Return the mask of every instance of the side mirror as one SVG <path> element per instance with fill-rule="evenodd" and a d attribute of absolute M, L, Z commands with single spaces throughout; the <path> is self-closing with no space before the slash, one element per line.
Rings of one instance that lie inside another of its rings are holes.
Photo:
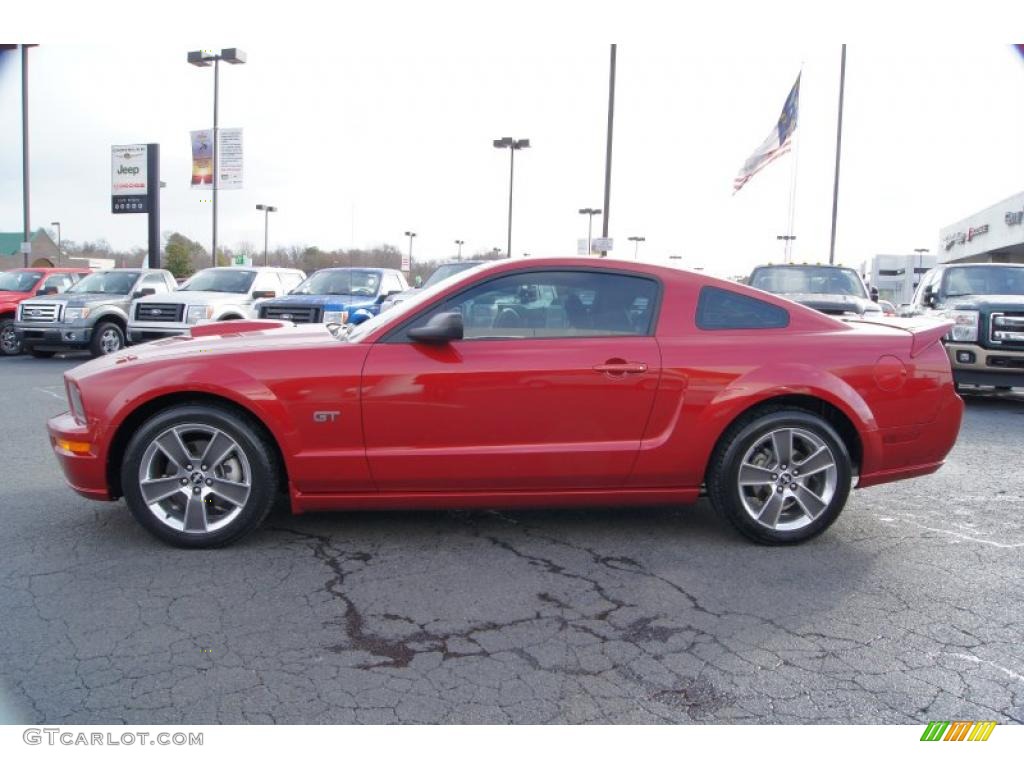
<path fill-rule="evenodd" d="M 925 287 L 922 296 L 922 302 L 925 307 L 934 307 L 937 298 L 931 285 Z"/>
<path fill-rule="evenodd" d="M 879 299 L 879 292 L 877 287 L 872 286 L 870 289 L 870 297 L 872 301 L 877 303 Z"/>
<path fill-rule="evenodd" d="M 265 290 L 261 291 L 254 291 L 252 295 L 254 299 L 272 298 L 276 298 L 276 292 L 272 290 Z"/>
<path fill-rule="evenodd" d="M 132 298 L 136 299 L 155 294 L 155 289 L 150 287 L 151 288 L 145 288 L 136 291 L 132 294 Z"/>
<path fill-rule="evenodd" d="M 464 328 L 461 314 L 456 312 L 444 312 L 433 316 L 426 325 L 408 330 L 407 335 L 414 341 L 429 344 L 445 344 L 451 341 L 464 338 Z"/>

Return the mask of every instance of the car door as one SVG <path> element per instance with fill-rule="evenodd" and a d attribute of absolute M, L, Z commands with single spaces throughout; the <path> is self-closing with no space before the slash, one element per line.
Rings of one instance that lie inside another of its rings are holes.
<path fill-rule="evenodd" d="M 658 385 L 661 364 L 659 348 L 653 334 L 661 292 L 661 283 L 647 276 L 601 269 L 526 270 L 486 279 L 427 309 L 373 345 L 364 364 L 361 397 L 368 463 L 380 491 L 470 491 L 594 489 L 621 485 L 629 476 Z M 407 330 L 426 324 L 435 314 L 452 311 L 462 314 L 465 338 L 438 346 L 412 342 Z"/>

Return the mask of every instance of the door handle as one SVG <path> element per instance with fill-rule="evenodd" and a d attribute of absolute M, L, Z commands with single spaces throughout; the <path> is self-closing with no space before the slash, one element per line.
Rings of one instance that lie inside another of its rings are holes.
<path fill-rule="evenodd" d="M 620 361 L 609 361 L 605 363 L 593 366 L 594 371 L 611 375 L 639 374 L 648 371 L 648 366 L 644 363 Z"/>

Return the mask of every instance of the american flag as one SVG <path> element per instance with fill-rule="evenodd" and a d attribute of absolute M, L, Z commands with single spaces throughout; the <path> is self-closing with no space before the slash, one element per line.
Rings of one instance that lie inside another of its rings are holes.
<path fill-rule="evenodd" d="M 775 159 L 790 151 L 792 135 L 796 129 L 797 125 L 800 79 L 799 74 L 795 83 L 790 91 L 778 120 L 771 133 L 746 161 L 734 180 L 734 194 L 740 190 L 754 175 Z"/>

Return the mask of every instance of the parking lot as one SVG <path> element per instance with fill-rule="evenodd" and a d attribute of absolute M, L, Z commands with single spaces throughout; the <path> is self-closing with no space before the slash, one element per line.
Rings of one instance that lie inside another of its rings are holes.
<path fill-rule="evenodd" d="M 1024 394 L 969 397 L 961 437 L 947 464 L 937 475 L 853 493 L 837 524 L 809 544 L 775 549 L 750 545 L 704 502 L 689 508 L 585 511 L 364 513 L 272 518 L 257 534 L 221 551 L 181 551 L 156 542 L 117 504 L 91 503 L 68 490 L 48 444 L 43 420 L 65 408 L 61 374 L 79 360 L 0 359 L 2 451 L 0 475 L 0 707 L 22 723 L 587 723 L 903 723 L 958 719 L 1024 722 L 1024 474 L 1021 470 Z"/>

